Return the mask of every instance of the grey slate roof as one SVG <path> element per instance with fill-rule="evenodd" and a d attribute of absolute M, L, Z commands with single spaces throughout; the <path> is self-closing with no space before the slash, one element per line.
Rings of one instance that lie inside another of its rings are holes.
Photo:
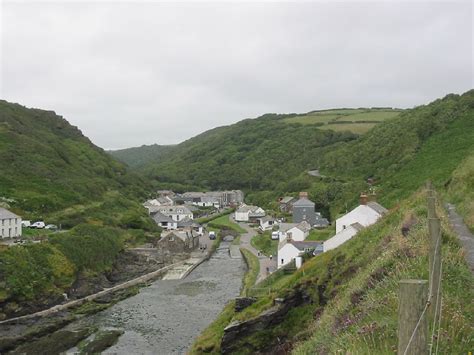
<path fill-rule="evenodd" d="M 281 232 L 285 232 L 292 228 L 297 226 L 299 224 L 293 223 L 280 223 L 279 229 Z"/>
<path fill-rule="evenodd" d="M 293 203 L 293 207 L 313 207 L 315 206 L 314 202 L 313 202 L 308 199 L 304 197 L 302 198 L 301 198 L 297 201 Z"/>
<path fill-rule="evenodd" d="M 309 232 L 311 229 L 311 225 L 306 221 L 302 221 L 295 227 L 297 228 L 304 232 Z"/>
<path fill-rule="evenodd" d="M 6 209 L 0 207 L 0 219 L 20 218 L 22 218 L 21 217 L 13 213 Z"/>
<path fill-rule="evenodd" d="M 263 223 L 274 220 L 275 219 L 271 216 L 266 216 L 261 218 L 260 217 L 260 222 Z"/>
<path fill-rule="evenodd" d="M 378 203 L 374 201 L 370 201 L 372 202 L 368 202 L 367 205 L 369 207 L 379 214 L 382 215 L 387 213 L 389 211 L 384 207 L 382 206 Z"/>
<path fill-rule="evenodd" d="M 170 222 L 174 222 L 172 218 L 161 213 L 160 212 L 156 212 L 152 217 L 155 222 L 157 223 Z"/>
<path fill-rule="evenodd" d="M 306 248 L 316 249 L 317 247 L 322 245 L 322 243 L 321 242 L 307 241 L 300 242 L 296 241 L 290 241 L 287 243 L 289 243 L 293 245 L 298 249 L 300 250 L 304 250 Z"/>
<path fill-rule="evenodd" d="M 294 200 L 295 198 L 290 196 L 287 196 L 283 197 L 280 201 L 280 203 L 282 203 L 286 204 Z"/>

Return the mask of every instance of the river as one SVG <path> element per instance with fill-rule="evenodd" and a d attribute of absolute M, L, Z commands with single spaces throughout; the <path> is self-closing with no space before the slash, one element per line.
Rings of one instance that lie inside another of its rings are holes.
<path fill-rule="evenodd" d="M 148 287 L 141 289 L 140 293 L 122 301 L 106 310 L 84 320 L 87 324 L 92 324 L 102 329 L 122 329 L 124 333 L 115 345 L 106 350 L 103 354 L 184 354 L 199 334 L 213 321 L 228 302 L 239 295 L 243 277 L 246 268 L 242 258 L 232 259 L 229 254 L 229 242 L 222 242 L 220 246 L 210 260 L 203 263 L 184 279 L 180 280 L 159 280 L 154 282 Z"/>

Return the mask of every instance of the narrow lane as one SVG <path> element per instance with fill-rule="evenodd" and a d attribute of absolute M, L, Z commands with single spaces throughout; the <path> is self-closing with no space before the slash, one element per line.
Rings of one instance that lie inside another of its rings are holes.
<path fill-rule="evenodd" d="M 240 241 L 240 246 L 248 250 L 254 254 L 259 260 L 260 268 L 258 277 L 256 283 L 258 283 L 265 279 L 270 273 L 274 272 L 277 268 L 277 255 L 273 255 L 272 259 L 262 254 L 259 255 L 258 251 L 251 244 L 251 239 L 258 233 L 246 223 L 238 222 L 230 215 L 230 220 L 235 223 L 236 223 L 247 231 L 246 233 L 241 235 Z"/>

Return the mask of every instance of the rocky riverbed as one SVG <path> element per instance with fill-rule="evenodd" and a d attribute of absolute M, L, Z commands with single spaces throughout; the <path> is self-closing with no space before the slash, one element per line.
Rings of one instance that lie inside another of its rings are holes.
<path fill-rule="evenodd" d="M 238 296 L 240 291 L 243 276 L 245 272 L 245 265 L 241 259 L 231 259 L 229 255 L 229 243 L 224 241 L 210 260 L 200 265 L 186 278 L 182 280 L 157 280 L 148 287 L 141 290 L 139 294 L 118 303 L 106 310 L 82 320 L 85 326 L 92 326 L 102 329 L 116 329 L 124 332 L 115 345 L 105 350 L 104 354 L 154 354 L 158 353 L 169 354 L 184 354 L 193 341 L 207 325 L 213 321 L 228 301 Z"/>

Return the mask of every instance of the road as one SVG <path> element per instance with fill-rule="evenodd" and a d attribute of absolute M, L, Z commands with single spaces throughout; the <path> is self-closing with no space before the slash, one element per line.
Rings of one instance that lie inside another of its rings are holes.
<path fill-rule="evenodd" d="M 277 268 L 277 255 L 274 255 L 272 259 L 262 254 L 261 253 L 260 257 L 258 252 L 251 244 L 251 239 L 258 233 L 246 223 L 238 222 L 234 221 L 233 216 L 230 216 L 230 220 L 237 224 L 247 231 L 247 232 L 241 235 L 240 242 L 240 246 L 248 250 L 254 254 L 259 260 L 260 265 L 260 269 L 258 277 L 256 283 L 258 283 L 265 279 L 270 273 L 274 272 Z"/>

